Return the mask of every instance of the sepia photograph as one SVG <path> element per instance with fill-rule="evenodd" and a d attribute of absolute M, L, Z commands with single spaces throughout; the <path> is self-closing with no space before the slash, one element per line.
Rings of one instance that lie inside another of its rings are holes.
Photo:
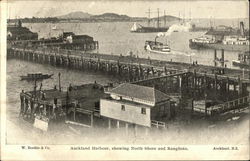
<path fill-rule="evenodd" d="M 249 147 L 250 65 L 249 2 L 244 0 L 108 0 L 1 0 L 0 5 L 1 11 L 0 15 L 1 23 L 0 33 L 1 41 L 0 81 L 1 93 L 0 97 L 1 113 L 1 160 L 169 160 L 238 159 L 249 160 Z"/>

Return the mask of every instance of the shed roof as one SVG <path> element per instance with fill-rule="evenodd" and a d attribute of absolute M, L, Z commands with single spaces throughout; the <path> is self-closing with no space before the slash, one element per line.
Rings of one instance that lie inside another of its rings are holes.
<path fill-rule="evenodd" d="M 24 27 L 20 27 L 12 26 L 11 27 L 7 27 L 7 31 L 12 33 L 13 34 L 17 35 L 26 34 L 36 34 L 38 33 L 31 32 L 28 28 Z"/>
<path fill-rule="evenodd" d="M 160 91 L 155 89 L 156 88 L 151 87 L 136 85 L 134 84 L 124 83 L 111 90 L 110 91 L 111 94 L 121 95 L 122 96 L 126 96 L 139 99 L 146 101 L 148 101 L 156 103 L 171 99 L 170 98 L 170 97 L 164 93 Z"/>

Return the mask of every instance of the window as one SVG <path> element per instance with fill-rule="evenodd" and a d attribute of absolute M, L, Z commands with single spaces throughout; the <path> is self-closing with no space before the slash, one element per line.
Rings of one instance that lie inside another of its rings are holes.
<path fill-rule="evenodd" d="M 121 110 L 124 111 L 125 111 L 125 105 L 121 105 Z"/>
<path fill-rule="evenodd" d="M 141 108 L 141 114 L 146 114 L 146 108 Z"/>

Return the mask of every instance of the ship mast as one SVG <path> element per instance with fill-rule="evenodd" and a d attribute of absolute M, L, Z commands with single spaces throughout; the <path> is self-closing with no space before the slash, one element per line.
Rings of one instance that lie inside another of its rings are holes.
<path fill-rule="evenodd" d="M 166 25 L 166 18 L 165 9 L 164 12 L 164 28 Z"/>
<path fill-rule="evenodd" d="M 159 8 L 157 8 L 158 17 L 157 18 L 157 28 L 159 28 L 159 20 L 160 22 L 159 17 Z"/>
<path fill-rule="evenodd" d="M 149 7 L 148 12 L 145 13 L 148 13 L 148 26 L 150 26 L 150 12 L 151 14 L 150 9 Z"/>

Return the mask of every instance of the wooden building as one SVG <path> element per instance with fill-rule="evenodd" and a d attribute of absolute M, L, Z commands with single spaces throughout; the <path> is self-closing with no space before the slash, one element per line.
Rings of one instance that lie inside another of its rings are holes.
<path fill-rule="evenodd" d="M 19 19 L 18 24 L 12 25 L 8 25 L 7 28 L 7 40 L 34 40 L 38 40 L 38 34 L 31 31 L 26 27 L 24 27 L 23 28 L 22 23 Z"/>
<path fill-rule="evenodd" d="M 137 125 L 146 127 L 150 127 L 155 124 L 164 126 L 166 125 L 158 120 L 160 120 L 173 117 L 174 112 L 174 104 L 171 100 L 171 98 L 162 92 L 159 91 L 152 87 L 141 86 L 133 84 L 126 83 L 120 85 L 113 89 L 107 92 L 111 96 L 107 99 L 101 99 L 100 104 L 101 102 L 100 109 L 100 115 L 109 119 L 109 128 L 111 125 L 111 120 L 115 120 L 118 128 L 121 124 L 125 124 L 126 128 L 127 128 L 129 124 Z"/>

